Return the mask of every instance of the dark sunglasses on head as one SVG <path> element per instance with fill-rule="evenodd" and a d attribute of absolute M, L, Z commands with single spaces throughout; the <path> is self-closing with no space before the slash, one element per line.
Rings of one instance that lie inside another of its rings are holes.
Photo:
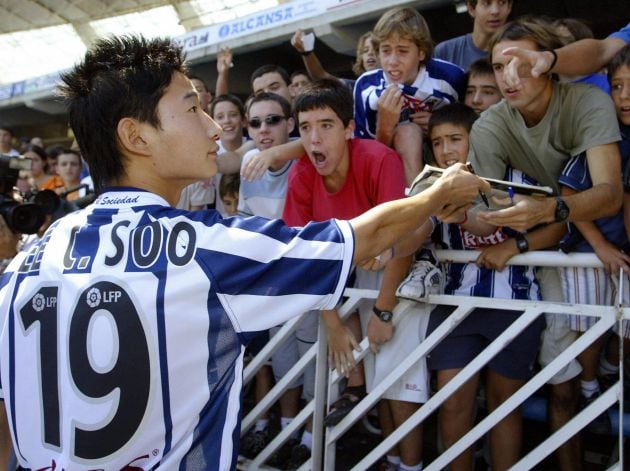
<path fill-rule="evenodd" d="M 281 121 L 286 119 L 286 117 L 280 115 L 274 114 L 267 115 L 262 121 L 260 118 L 253 118 L 247 122 L 249 126 L 255 129 L 261 128 L 263 120 L 267 125 L 274 126 L 280 123 Z"/>

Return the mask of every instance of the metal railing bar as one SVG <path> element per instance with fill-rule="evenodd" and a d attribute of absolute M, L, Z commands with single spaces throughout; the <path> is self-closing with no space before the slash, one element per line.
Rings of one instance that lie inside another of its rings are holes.
<path fill-rule="evenodd" d="M 532 378 L 500 406 L 481 421 L 426 468 L 427 470 L 440 469 L 455 458 L 521 404 L 548 381 L 559 369 L 571 360 L 572 355 L 565 355 L 565 358 L 556 358 L 552 363 L 558 362 L 560 368 L 547 369 L 552 365 L 551 363 Z M 602 318 L 575 342 L 572 345 L 573 351 L 579 353 L 584 350 L 596 339 L 609 329 L 611 325 L 609 320 Z M 571 433 L 562 443 L 572 435 Z M 573 430 L 567 429 L 568 433 Z"/>
<path fill-rule="evenodd" d="M 377 460 L 416 426 L 437 410 L 440 405 L 484 366 L 525 328 L 541 314 L 540 310 L 530 309 L 522 313 L 508 328 L 480 353 L 448 383 L 432 397 L 406 421 L 359 462 L 353 470 L 365 469 Z M 444 323 L 449 322 L 447 317 Z M 469 433 L 462 438 L 468 437 Z M 459 443 L 458 441 L 451 449 Z M 455 457 L 461 453 L 460 450 Z"/>
<path fill-rule="evenodd" d="M 355 422 L 369 411 L 396 380 L 399 376 L 405 372 L 417 361 L 424 356 L 440 341 L 445 337 L 475 308 L 471 306 L 459 306 L 449 317 L 449 321 L 444 322 L 401 363 L 385 378 L 357 405 L 352 410 L 349 414 L 345 417 L 334 427 L 329 429 L 327 436 L 328 443 L 338 440 Z"/>
<path fill-rule="evenodd" d="M 280 397 L 288 388 L 289 384 L 307 368 L 309 362 L 315 358 L 317 350 L 317 343 L 314 343 L 309 349 L 298 361 L 274 386 L 267 394 L 247 415 L 242 421 L 241 436 L 253 425 L 255 421 L 260 415 L 268 410 Z"/>
<path fill-rule="evenodd" d="M 510 469 L 514 471 L 525 471 L 530 469 L 544 459 L 566 441 L 566 435 L 570 437 L 574 435 L 584 428 L 595 416 L 612 406 L 617 401 L 617 397 L 620 387 L 620 382 L 612 386 L 591 404 L 535 448 Z M 623 435 L 619 438 L 623 441 Z"/>

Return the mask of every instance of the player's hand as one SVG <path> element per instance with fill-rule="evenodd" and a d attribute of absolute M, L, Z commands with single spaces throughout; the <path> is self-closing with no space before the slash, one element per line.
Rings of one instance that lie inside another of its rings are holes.
<path fill-rule="evenodd" d="M 300 53 L 306 52 L 305 51 L 303 41 L 304 34 L 305 34 L 303 30 L 299 29 L 297 29 L 290 41 L 292 46 Z"/>
<path fill-rule="evenodd" d="M 501 272 L 505 267 L 510 258 L 518 254 L 519 252 L 513 239 L 510 239 L 499 244 L 488 246 L 482 248 L 478 257 L 475 262 L 480 268 L 493 269 Z"/>
<path fill-rule="evenodd" d="M 17 252 L 17 245 L 19 241 L 19 235 L 11 231 L 8 226 L 3 216 L 0 216 L 0 259 L 10 258 L 15 256 Z"/>
<path fill-rule="evenodd" d="M 490 224 L 501 227 L 509 227 L 518 231 L 524 231 L 539 224 L 553 222 L 554 220 L 555 200 L 551 198 L 539 198 L 522 195 L 517 195 L 513 198 L 516 204 L 512 205 L 510 198 L 499 198 L 493 197 L 493 202 L 500 206 L 510 206 L 496 211 L 478 211 L 477 216 L 478 220 Z"/>
<path fill-rule="evenodd" d="M 223 73 L 233 66 L 233 53 L 229 47 L 222 47 L 217 56 L 217 69 L 218 73 Z"/>
<path fill-rule="evenodd" d="M 460 211 L 460 222 L 464 217 L 463 208 L 468 209 L 479 194 L 479 191 L 489 193 L 491 189 L 490 184 L 468 171 L 467 167 L 464 164 L 458 163 L 447 168 L 439 179 L 435 182 L 433 186 L 437 186 L 437 190 L 443 193 L 439 196 L 444 199 L 444 206 L 443 211 L 449 204 L 458 209 L 453 209 L 452 213 Z"/>
<path fill-rule="evenodd" d="M 262 150 L 247 161 L 241 170 L 241 177 L 247 181 L 251 181 L 262 178 L 268 168 L 274 164 L 273 148 L 270 149 Z"/>
<path fill-rule="evenodd" d="M 605 241 L 595 247 L 593 247 L 596 254 L 603 264 L 606 272 L 613 276 L 617 276 L 621 268 L 628 274 L 630 274 L 630 257 L 617 247 L 607 241 Z"/>
<path fill-rule="evenodd" d="M 329 355 L 329 364 L 335 368 L 339 374 L 349 377 L 351 371 L 357 365 L 353 355 L 353 350 L 360 351 L 362 350 L 351 331 L 346 326 L 341 324 L 339 328 L 327 328 L 328 345 Z"/>
<path fill-rule="evenodd" d="M 391 83 L 383 92 L 379 98 L 377 104 L 377 113 L 378 127 L 389 130 L 394 128 L 398 124 L 404 101 L 403 100 L 403 93 L 397 85 Z"/>
<path fill-rule="evenodd" d="M 467 219 L 467 211 L 471 208 L 472 204 L 468 204 L 463 206 L 459 206 L 450 204 L 447 204 L 438 211 L 435 215 L 441 222 L 448 224 L 460 224 Z"/>
<path fill-rule="evenodd" d="M 378 353 L 379 346 L 389 341 L 393 337 L 394 329 L 392 322 L 383 322 L 374 314 L 372 314 L 368 323 L 367 334 L 371 351 L 374 353 Z"/>
<path fill-rule="evenodd" d="M 510 47 L 503 50 L 503 54 L 513 57 L 504 68 L 504 78 L 508 87 L 519 89 L 522 85 L 521 79 L 531 77 L 535 78 L 545 73 L 549 72 L 554 58 L 552 53 L 548 51 L 537 51 L 525 49 L 518 47 Z"/>
<path fill-rule="evenodd" d="M 424 135 L 428 135 L 428 123 L 431 116 L 433 112 L 426 110 L 428 111 L 418 111 L 410 115 L 410 120 L 421 127 Z"/>

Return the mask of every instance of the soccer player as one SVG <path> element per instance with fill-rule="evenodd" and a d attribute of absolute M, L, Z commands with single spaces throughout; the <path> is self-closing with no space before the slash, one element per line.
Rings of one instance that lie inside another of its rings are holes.
<path fill-rule="evenodd" d="M 190 212 L 173 208 L 182 189 L 195 180 L 210 178 L 217 170 L 216 155 L 221 128 L 200 108 L 198 95 L 188 77 L 181 49 L 169 40 L 126 36 L 99 40 L 79 64 L 63 76 L 62 90 L 68 100 L 69 119 L 82 152 L 88 162 L 99 197 L 92 206 L 56 221 L 28 253 L 17 254 L 0 280 L 0 395 L 4 400 L 8 421 L 0 426 L 0 435 L 10 430 L 19 464 L 26 469 L 118 469 L 132 467 L 195 470 L 235 469 L 238 442 L 244 343 L 256 332 L 278 324 L 308 309 L 332 309 L 341 297 L 352 264 L 370 260 L 416 228 L 431 212 L 458 216 L 479 191 L 489 191 L 489 185 L 459 166 L 422 194 L 378 207 L 350 221 L 332 220 L 297 228 L 260 218 L 223 218 L 214 211 Z"/>

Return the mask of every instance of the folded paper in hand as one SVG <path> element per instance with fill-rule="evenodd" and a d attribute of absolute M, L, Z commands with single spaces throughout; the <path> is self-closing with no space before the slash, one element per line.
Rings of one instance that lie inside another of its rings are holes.
<path fill-rule="evenodd" d="M 491 184 L 492 190 L 491 196 L 497 198 L 508 198 L 508 187 L 512 187 L 514 193 L 524 195 L 539 197 L 549 196 L 553 195 L 553 189 L 547 186 L 540 186 L 524 184 L 479 176 L 484 180 Z M 425 165 L 423 171 L 419 173 L 412 183 L 408 193 L 410 196 L 422 192 L 428 188 L 444 173 L 445 169 L 429 165 Z M 500 209 L 497 205 L 493 208 L 491 204 L 491 209 Z"/>

